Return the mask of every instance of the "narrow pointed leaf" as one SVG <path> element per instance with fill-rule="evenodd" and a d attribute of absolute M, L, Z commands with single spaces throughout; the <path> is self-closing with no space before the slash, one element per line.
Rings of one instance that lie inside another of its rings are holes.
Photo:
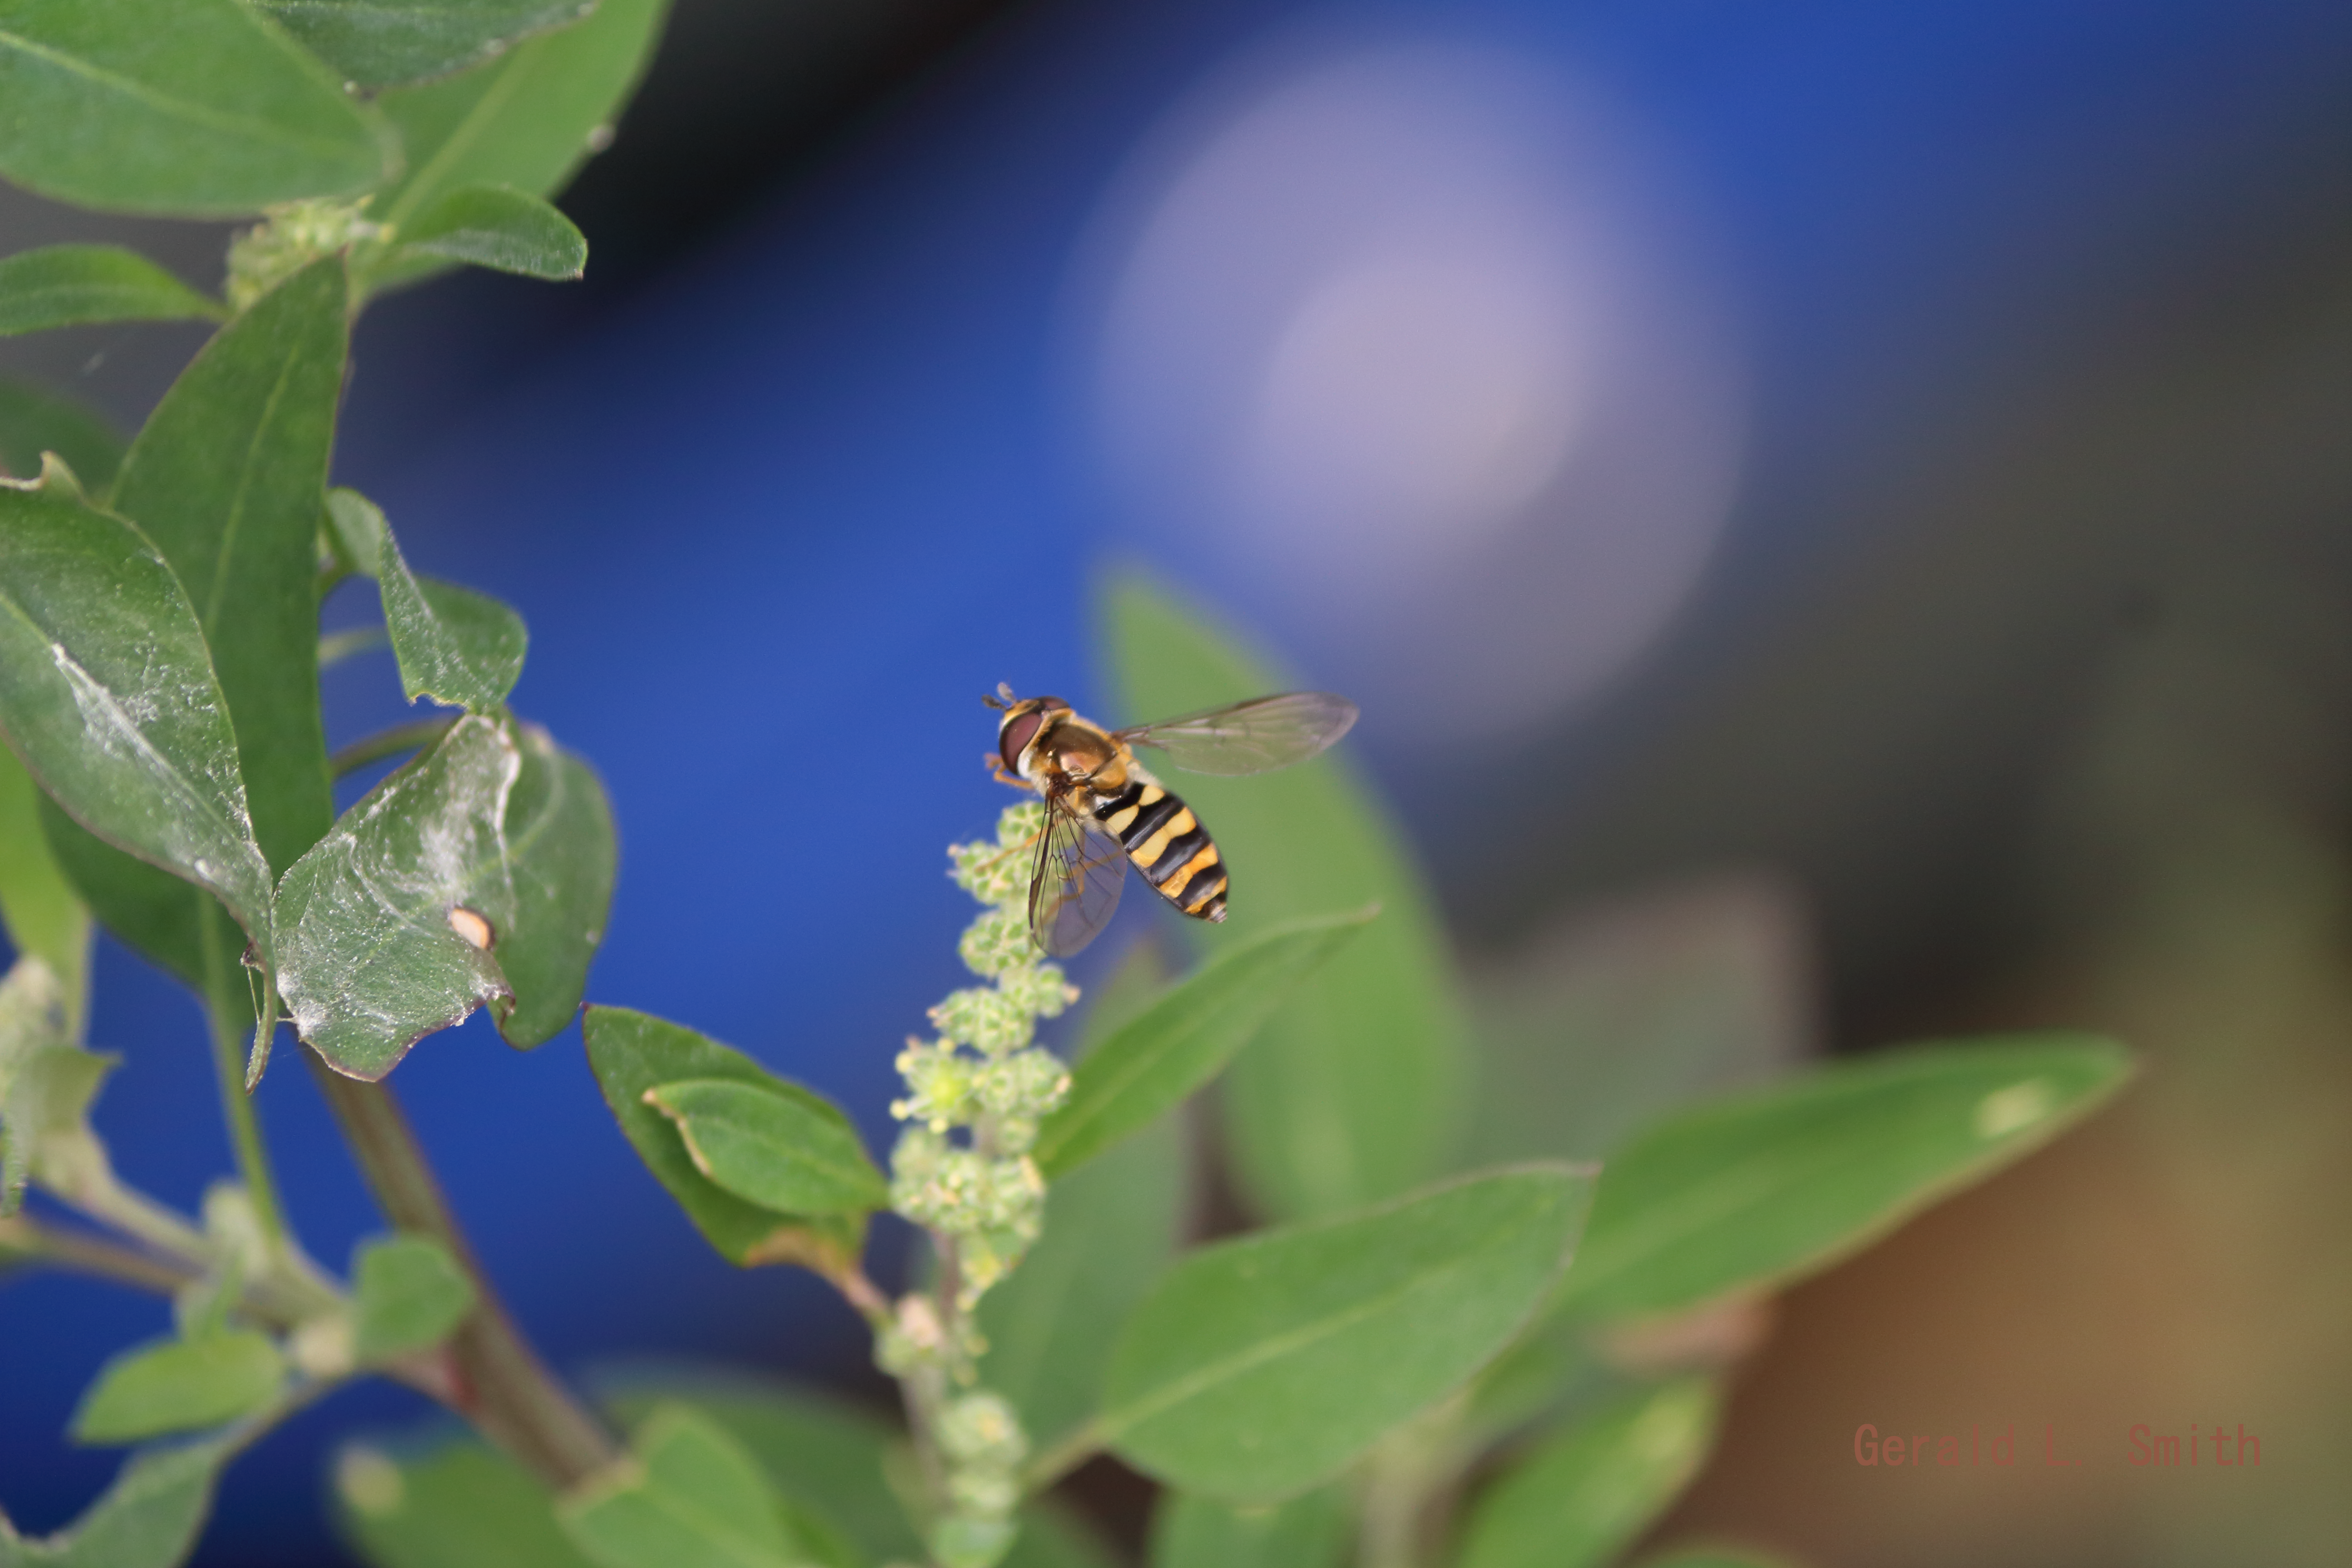
<path fill-rule="evenodd" d="M 438 1343 L 451 1333 L 473 1309 L 477 1297 L 467 1273 L 439 1243 L 420 1235 L 404 1234 L 363 1242 L 356 1251 L 353 1268 L 353 1352 L 362 1363 L 378 1363 Z"/>
<path fill-rule="evenodd" d="M 114 489 L 113 510 L 137 522 L 170 563 L 197 611 L 233 720 L 257 839 L 279 877 L 325 832 L 334 815 L 317 697 L 316 539 L 347 355 L 347 289 L 341 259 L 330 258 L 297 272 L 222 331 L 179 377 L 133 443 Z"/>
<path fill-rule="evenodd" d="M 641 1158 L 717 1251 L 740 1266 L 794 1261 L 827 1272 L 855 1261 L 864 1226 L 851 1218 L 784 1213 L 755 1204 L 719 1185 L 698 1169 L 673 1121 L 644 1100 L 646 1092 L 663 1084 L 692 1079 L 723 1079 L 776 1092 L 793 1089 L 745 1055 L 678 1025 L 625 1009 L 591 1005 L 583 1017 L 583 1033 L 589 1058 L 608 1107 Z"/>
<path fill-rule="evenodd" d="M 1717 1417 L 1717 1399 L 1706 1381 L 1696 1380 L 1670 1384 L 1603 1413 L 1540 1446 L 1501 1475 L 1476 1501 L 1470 1514 L 1459 1559 L 1460 1568 L 1594 1568 L 1615 1560 L 1657 1518 L 1695 1476 L 1712 1443 Z"/>
<path fill-rule="evenodd" d="M 162 1435 L 219 1426 L 259 1408 L 277 1395 L 286 1375 L 283 1360 L 268 1336 L 253 1331 L 236 1331 L 194 1340 L 171 1340 L 134 1349 L 109 1361 L 75 1414 L 71 1430 L 77 1441 L 92 1444 L 130 1443 Z"/>
<path fill-rule="evenodd" d="M 712 1568 L 791 1568 L 803 1559 L 762 1468 L 720 1426 L 682 1405 L 657 1408 L 632 1443 L 635 1463 L 613 1477 L 593 1480 L 562 1500 L 558 1519 L 582 1552 L 603 1568 L 677 1568 L 685 1563 Z"/>
<path fill-rule="evenodd" d="M 845 1115 L 823 1098 L 786 1081 L 774 1088 L 731 1079 L 691 1079 L 660 1085 L 646 1091 L 645 1100 L 675 1123 L 698 1170 L 725 1190 L 768 1209 L 810 1215 L 856 1214 L 887 1206 L 888 1187 Z"/>
<path fill-rule="evenodd" d="M 648 58 L 667 9 L 667 0 L 600 0 L 595 12 L 578 25 L 529 37 L 488 64 L 445 79 L 385 92 L 377 102 L 398 128 L 408 152 L 408 172 L 371 208 L 371 216 L 398 232 L 450 192 L 467 185 L 505 185 L 544 197 L 552 196 L 611 132 Z M 420 279 L 451 263 L 377 247 L 355 263 L 363 285 L 371 290 Z"/>
<path fill-rule="evenodd" d="M 1252 940 L 1225 948 L 1187 979 L 1166 991 L 1076 1066 L 1069 1097 L 1042 1125 L 1034 1154 L 1040 1168 L 1051 1179 L 1065 1174 L 1190 1097 L 1224 1068 L 1308 978 L 1360 932 L 1377 911 L 1366 910 L 1280 925 Z"/>
<path fill-rule="evenodd" d="M 365 1561 L 378 1568 L 589 1568 L 589 1562 L 557 1524 L 552 1494 L 516 1461 L 477 1442 L 451 1442 L 421 1458 L 404 1460 L 369 1447 L 348 1447 L 338 1458 L 335 1491 L 341 1522 Z"/>
<path fill-rule="evenodd" d="M 42 474 L 44 452 L 57 452 L 92 496 L 103 496 L 111 485 L 125 447 L 121 436 L 100 415 L 73 399 L 13 382 L 0 380 L 0 477 L 31 480 Z"/>
<path fill-rule="evenodd" d="M 7 940 L 18 955 L 40 958 L 58 981 L 69 1038 L 80 1038 L 87 1004 L 90 915 L 53 853 L 42 823 L 40 791 L 13 753 L 0 748 L 0 923 L 5 923 Z"/>
<path fill-rule="evenodd" d="M 584 237 L 567 217 L 546 201 L 509 185 L 475 184 L 450 191 L 402 226 L 397 235 L 400 252 L 467 263 L 497 270 L 550 280 L 577 279 L 583 274 L 589 250 Z"/>
<path fill-rule="evenodd" d="M 2084 1036 L 2029 1036 L 2000 1042 L 1916 1047 L 1823 1068 L 1780 1087 L 1724 1100 L 1673 1117 L 1632 1142 L 1607 1165 L 1580 1259 L 1562 1287 L 1564 1306 L 1583 1317 L 1613 1317 L 1670 1312 L 1735 1290 L 1766 1289 L 1853 1253 L 1923 1207 L 2039 1146 L 2104 1101 L 2131 1076 L 2130 1058 L 2114 1043 Z"/>
<path fill-rule="evenodd" d="M 78 244 L 52 246 L 0 258 L 0 336 L 94 322 L 220 318 L 227 312 L 219 303 L 201 294 L 151 260 L 121 247 Z"/>
<path fill-rule="evenodd" d="M 0 729 L 27 769 L 69 816 L 106 841 L 218 896 L 267 959 L 269 950 L 270 875 L 253 834 L 229 712 L 193 606 L 165 561 L 135 528 L 90 508 L 53 476 L 34 489 L 0 486 Z"/>
<path fill-rule="evenodd" d="M 1150 1568 L 1339 1568 L 1351 1534 L 1351 1511 L 1344 1489 L 1334 1487 L 1310 1492 L 1284 1503 L 1244 1508 L 1175 1492 L 1163 1492 L 1151 1521 Z"/>
<path fill-rule="evenodd" d="M 100 209 L 193 217 L 237 216 L 282 201 L 360 195 L 397 170 L 398 151 L 377 113 L 345 92 L 340 78 L 237 0 L 0 0 L 0 176 L 54 198 Z"/>
<path fill-rule="evenodd" d="M 1278 1501 L 1334 1477 L 1388 1431 L 1464 1384 L 1510 1340 L 1552 1286 L 1573 1247 L 1591 1190 L 1590 1173 L 1564 1165 L 1528 1165 L 1455 1181 L 1355 1215 L 1255 1235 L 1202 1249 L 1178 1265 L 1128 1320 L 1109 1369 L 1099 1427 L 1115 1453 L 1166 1485 L 1232 1503 Z"/>
<path fill-rule="evenodd" d="M 287 874 L 278 892 L 278 985 L 301 1037 L 338 1071 L 362 1079 L 381 1079 L 419 1037 L 459 1022 L 478 1005 L 510 990 L 495 952 L 516 915 L 503 834 L 509 795 L 522 768 L 522 751 L 509 726 L 470 715 L 362 798 Z"/>
<path fill-rule="evenodd" d="M 1244 942 L 1279 923 L 1338 907 L 1378 904 L 1382 919 L 1299 989 L 1234 1063 L 1220 1092 L 1227 1140 L 1244 1193 L 1263 1214 L 1287 1220 L 1343 1212 L 1409 1189 L 1439 1173 L 1451 1153 L 1466 1100 L 1470 1053 L 1466 1014 L 1433 900 L 1404 838 L 1342 755 L 1268 774 L 1235 779 L 1180 774 L 1175 785 L 1214 832 L 1233 873 L 1230 919 L 1196 934 L 1213 949 Z M 1105 605 L 1110 652 L 1126 721 L 1148 721 L 1279 690 L 1286 684 L 1202 617 L 1137 580 L 1114 583 Z"/>
<path fill-rule="evenodd" d="M 593 8 L 593 0 L 257 0 L 260 7 L 350 82 L 371 90 L 440 76 L 493 58 L 504 47 L 530 34 L 575 22 Z"/>
<path fill-rule="evenodd" d="M 58 1564 L 61 1568 L 173 1568 L 190 1555 L 208 1513 L 218 1472 L 233 1450 L 228 1443 L 212 1441 L 145 1450 L 129 1458 L 108 1489 L 68 1528 L 49 1537 L 22 1542 L 0 1516 L 0 1564 Z"/>

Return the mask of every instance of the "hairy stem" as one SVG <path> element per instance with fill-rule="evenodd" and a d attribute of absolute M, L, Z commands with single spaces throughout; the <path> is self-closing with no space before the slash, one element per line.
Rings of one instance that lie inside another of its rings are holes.
<path fill-rule="evenodd" d="M 0 1251 L 18 1253 L 30 1259 L 169 1297 L 201 1277 L 201 1270 L 97 1237 L 45 1225 L 25 1214 L 0 1220 Z"/>
<path fill-rule="evenodd" d="M 287 1253 L 287 1234 L 276 1181 L 247 1087 L 247 1060 L 244 1030 L 249 998 L 227 994 L 220 929 L 223 919 L 208 894 L 199 893 L 198 928 L 201 962 L 207 977 L 205 1008 L 212 1041 L 215 1069 L 238 1173 L 271 1258 L 276 1258 Z"/>
<path fill-rule="evenodd" d="M 386 1086 L 343 1078 L 309 1053 L 305 1054 L 383 1213 L 399 1228 L 431 1237 L 468 1271 L 479 1305 L 450 1338 L 447 1351 L 456 1383 L 453 1406 L 552 1487 L 565 1489 L 621 1457 L 609 1434 L 555 1377 L 524 1341 L 452 1215 L 406 1119 Z"/>

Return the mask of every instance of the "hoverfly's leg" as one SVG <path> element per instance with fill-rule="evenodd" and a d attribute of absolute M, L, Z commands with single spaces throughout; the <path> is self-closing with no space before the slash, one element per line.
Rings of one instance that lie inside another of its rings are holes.
<path fill-rule="evenodd" d="M 997 783 L 1025 791 L 1034 791 L 1034 786 L 1028 781 L 1005 770 L 1000 755 L 992 751 L 985 753 L 984 761 L 992 781 Z"/>
<path fill-rule="evenodd" d="M 1018 843 L 1003 848 L 976 864 L 972 868 L 975 875 L 989 869 L 1009 857 L 1032 851 L 1045 830 L 1042 826 Z"/>

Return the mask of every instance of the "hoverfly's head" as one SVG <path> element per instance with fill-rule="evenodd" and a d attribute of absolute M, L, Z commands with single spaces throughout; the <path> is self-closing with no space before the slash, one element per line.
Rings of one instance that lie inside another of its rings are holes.
<path fill-rule="evenodd" d="M 1068 702 L 1055 696 L 1013 700 L 1009 687 L 999 688 L 1005 700 L 999 740 L 1000 756 L 1009 773 L 1021 773 L 1022 758 L 1053 717 L 1071 710 Z"/>

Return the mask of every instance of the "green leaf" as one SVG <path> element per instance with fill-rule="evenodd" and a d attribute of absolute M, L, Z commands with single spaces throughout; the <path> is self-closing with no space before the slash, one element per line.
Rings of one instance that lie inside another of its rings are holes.
<path fill-rule="evenodd" d="M 1790 1568 L 1790 1561 L 1778 1555 L 1735 1546 L 1731 1547 L 1702 1547 L 1672 1551 L 1665 1554 L 1644 1559 L 1639 1568 Z"/>
<path fill-rule="evenodd" d="M 1788 1073 L 1814 1046 L 1811 997 L 1816 988 L 1801 912 L 1791 897 L 1772 881 L 1740 877 L 1646 891 L 1577 915 L 1521 946 L 1510 964 L 1481 973 L 1472 994 L 1481 1052 L 1476 1112 L 1465 1145 L 1482 1159 L 1603 1158 L 1659 1115 L 1728 1089 L 1759 1085 Z"/>
<path fill-rule="evenodd" d="M 674 1122 L 698 1171 L 728 1192 L 770 1210 L 806 1215 L 854 1215 L 888 1206 L 888 1184 L 867 1155 L 855 1127 L 836 1105 L 785 1079 L 770 1086 L 719 1078 L 670 1082 L 646 1090 L 645 1100 Z"/>
<path fill-rule="evenodd" d="M 136 529 L 87 507 L 55 469 L 36 488 L 0 487 L 0 729 L 29 772 L 76 821 L 103 839 L 219 896 L 268 960 L 270 949 L 270 874 L 252 832 L 234 731 L 195 613 L 169 564 Z"/>
<path fill-rule="evenodd" d="M 51 850 L 42 825 L 39 790 L 12 752 L 0 748 L 0 921 L 17 955 L 39 958 L 58 982 L 68 1039 L 81 1038 L 88 998 L 88 964 L 90 931 L 90 916 Z"/>
<path fill-rule="evenodd" d="M 70 1429 L 77 1441 L 91 1444 L 124 1444 L 160 1435 L 218 1426 L 259 1408 L 278 1395 L 286 1370 L 278 1348 L 264 1333 L 246 1329 L 190 1340 L 166 1340 L 122 1352 L 105 1363 L 74 1415 Z"/>
<path fill-rule="evenodd" d="M 224 306 L 192 289 L 151 260 L 120 246 L 75 244 L 52 246 L 0 258 L 0 336 L 73 325 L 123 321 L 219 319 L 227 314 Z"/>
<path fill-rule="evenodd" d="M 477 1442 L 457 1440 L 405 1462 L 371 1446 L 344 1448 L 334 1468 L 339 1521 L 362 1555 L 376 1568 L 587 1568 L 588 1563 L 555 1520 L 553 1494 L 512 1459 Z"/>
<path fill-rule="evenodd" d="M 386 92 L 377 102 L 398 128 L 409 153 L 408 174 L 381 197 L 370 216 L 398 233 L 448 193 L 468 185 L 505 185 L 544 197 L 553 195 L 591 153 L 611 137 L 613 122 L 635 88 L 658 36 L 668 0 L 601 0 L 595 12 L 580 25 L 526 39 L 490 64 L 440 81 Z M 448 264 L 436 258 L 404 256 L 376 247 L 356 258 L 356 270 L 369 291 L 423 278 Z"/>
<path fill-rule="evenodd" d="M 300 1036 L 337 1071 L 366 1080 L 381 1079 L 422 1037 L 461 1021 L 478 1005 L 510 990 L 494 950 L 515 919 L 503 830 L 511 791 L 522 768 L 522 750 L 509 725 L 470 714 L 356 803 L 324 838 L 289 870 L 278 890 L 279 987 Z"/>
<path fill-rule="evenodd" d="M 1094 1414 L 1118 1327 L 1168 1265 L 1181 1238 L 1189 1193 L 1184 1127 L 1181 1119 L 1165 1115 L 1112 1150 L 1051 1184 L 1044 1232 L 1013 1273 L 983 1297 L 976 1315 L 988 1349 L 981 1363 L 982 1383 L 1013 1401 L 1037 1451 L 1053 1446 Z"/>
<path fill-rule="evenodd" d="M 1229 920 L 1198 933 L 1213 947 L 1243 942 L 1282 922 L 1334 908 L 1378 904 L 1383 918 L 1298 990 L 1234 1063 L 1221 1091 L 1227 1140 L 1243 1191 L 1258 1210 L 1282 1219 L 1340 1213 L 1412 1188 L 1439 1173 L 1452 1151 L 1465 1100 L 1469 1057 L 1465 1013 L 1433 904 L 1400 833 L 1346 761 L 1333 756 L 1274 774 L 1231 779 L 1180 774 L 1171 781 L 1217 837 L 1234 882 Z M 1283 683 L 1204 620 L 1137 580 L 1114 583 L 1106 604 L 1113 662 L 1127 714 L 1146 721 L 1278 690 Z"/>
<path fill-rule="evenodd" d="M 586 239 L 571 221 L 548 202 L 507 184 L 471 184 L 450 191 L 401 226 L 396 237 L 400 254 L 433 257 L 549 280 L 570 280 L 583 277 L 589 251 Z"/>
<path fill-rule="evenodd" d="M 403 1234 L 364 1241 L 356 1248 L 353 1264 L 353 1351 L 360 1363 L 373 1363 L 432 1346 L 446 1339 L 476 1306 L 477 1295 L 465 1271 L 440 1243 L 420 1235 Z"/>
<path fill-rule="evenodd" d="M 1255 1235 L 1200 1250 L 1178 1265 L 1129 1319 L 1112 1359 L 1098 1429 L 1115 1452 L 1164 1484 L 1234 1503 L 1279 1500 L 1333 1477 L 1388 1430 L 1457 1388 L 1507 1343 L 1553 1283 L 1573 1246 L 1591 1194 L 1591 1173 L 1563 1165 L 1529 1165 L 1454 1181 L 1359 1215 Z"/>
<path fill-rule="evenodd" d="M 505 46 L 529 34 L 575 22 L 593 8 L 593 0 L 257 0 L 285 29 L 351 82 L 370 90 L 439 77 L 496 57 Z"/>
<path fill-rule="evenodd" d="M 632 1445 L 634 1462 L 581 1487 L 558 1505 L 558 1519 L 582 1552 L 603 1568 L 791 1568 L 803 1556 L 761 1467 L 719 1424 L 682 1405 L 658 1406 L 638 1431 Z"/>
<path fill-rule="evenodd" d="M 103 210 L 194 217 L 236 216 L 296 198 L 354 196 L 382 183 L 398 169 L 398 149 L 377 113 L 343 91 L 341 79 L 236 0 L 0 0 L 0 175 L 52 198 Z"/>
<path fill-rule="evenodd" d="M 615 878 L 617 846 L 609 802 L 594 770 L 535 724 L 518 724 L 522 766 L 508 798 L 504 832 L 512 896 L 512 921 L 495 951 L 510 992 L 491 1003 L 500 1034 L 511 1047 L 527 1049 L 544 1043 L 570 1025 L 579 1011 L 589 969 L 603 937 Z"/>
<path fill-rule="evenodd" d="M 1284 924 L 1223 951 L 1182 982 L 1166 991 L 1076 1066 L 1069 1097 L 1042 1125 L 1034 1153 L 1047 1178 L 1058 1178 L 1186 1100 L 1216 1075 L 1302 984 L 1372 920 L 1374 910 Z"/>
<path fill-rule="evenodd" d="M 19 1097 L 18 1086 L 34 1062 L 68 1042 L 63 990 L 53 970 L 38 956 L 20 958 L 0 982 L 0 1218 L 16 1213 L 42 1131 Z"/>
<path fill-rule="evenodd" d="M 421 696 L 479 712 L 499 709 L 519 678 L 527 647 L 527 632 L 521 618 L 510 607 L 486 595 L 412 574 L 382 510 L 359 492 L 338 488 L 327 496 L 328 517 L 339 553 L 359 573 L 378 580 L 390 638 L 398 662 L 406 696 L 413 702 Z"/>
<path fill-rule="evenodd" d="M 1461 1568 L 1593 1568 L 1614 1558 L 1643 1531 L 1693 1478 L 1714 1440 L 1717 1399 L 1706 1381 L 1694 1380 L 1666 1385 L 1551 1438 L 1504 1473 L 1479 1497 L 1471 1512 L 1457 1561 Z"/>
<path fill-rule="evenodd" d="M 2122 1047 L 2090 1037 L 2054 1035 L 1982 1044 L 1913 1047 L 1826 1068 L 1782 1087 L 1727 1100 L 1674 1117 L 1633 1142 L 1607 1167 L 1582 1251 L 1561 1292 L 1566 1308 L 1587 1319 L 1650 1314 L 1686 1308 L 1735 1290 L 1769 1288 L 1854 1252 L 1922 1208 L 2046 1142 L 2116 1091 L 2133 1069 Z"/>
<path fill-rule="evenodd" d="M 41 475 L 43 452 L 55 451 L 93 495 L 102 495 L 111 484 L 125 447 L 121 437 L 101 416 L 71 398 L 0 379 L 0 476 L 31 480 Z"/>
<path fill-rule="evenodd" d="M 660 1085 L 691 1079 L 723 1079 L 789 1094 L 793 1089 L 743 1054 L 678 1025 L 625 1009 L 592 1005 L 584 1012 L 583 1034 L 591 1064 L 609 1109 L 640 1157 L 715 1248 L 739 1266 L 795 1261 L 827 1273 L 855 1263 L 862 1241 L 863 1226 L 844 1217 L 804 1215 L 765 1208 L 722 1188 L 698 1171 L 674 1123 L 645 1100 L 646 1093 Z"/>
<path fill-rule="evenodd" d="M 46 795 L 39 802 L 41 823 L 52 855 L 101 927 L 194 990 L 201 998 L 231 1000 L 249 994 L 247 975 L 240 958 L 247 937 L 210 894 L 114 847 L 79 826 Z"/>
<path fill-rule="evenodd" d="M 217 1473 L 232 1452 L 230 1444 L 205 1442 L 142 1451 L 128 1459 L 107 1491 L 67 1530 L 50 1537 L 25 1542 L 0 1516 L 0 1564 L 53 1564 L 59 1568 L 172 1568 L 190 1555 L 209 1510 Z"/>
<path fill-rule="evenodd" d="M 1339 1568 L 1350 1538 L 1352 1520 L 1346 1491 L 1335 1487 L 1314 1491 L 1283 1503 L 1244 1508 L 1176 1492 L 1163 1492 L 1152 1519 L 1150 1555 L 1150 1568 Z"/>
<path fill-rule="evenodd" d="M 330 258 L 297 272 L 219 332 L 176 381 L 134 441 L 113 492 L 114 510 L 137 522 L 170 563 L 196 609 L 234 724 L 257 842 L 279 877 L 323 834 L 335 816 L 318 698 L 315 542 L 348 354 L 347 289 L 341 259 Z"/>

